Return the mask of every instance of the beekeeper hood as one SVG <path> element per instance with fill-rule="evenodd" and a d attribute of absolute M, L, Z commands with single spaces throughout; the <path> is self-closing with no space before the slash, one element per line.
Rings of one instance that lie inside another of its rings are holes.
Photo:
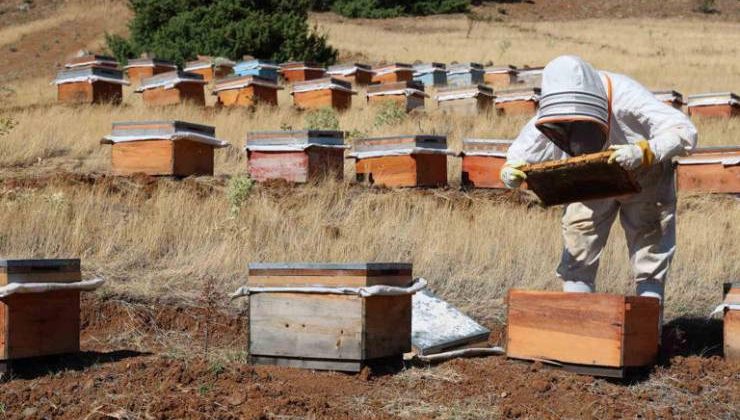
<path fill-rule="evenodd" d="M 605 148 L 608 138 L 610 119 L 610 94 L 605 87 L 600 74 L 592 66 L 576 56 L 561 56 L 550 62 L 543 70 L 541 96 L 535 126 L 556 145 L 571 156 L 597 152 Z M 607 79 L 607 86 L 611 85 Z"/>

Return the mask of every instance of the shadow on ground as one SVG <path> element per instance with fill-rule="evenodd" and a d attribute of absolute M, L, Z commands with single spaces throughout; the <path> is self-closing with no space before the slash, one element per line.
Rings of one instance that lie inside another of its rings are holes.
<path fill-rule="evenodd" d="M 10 378 L 15 379 L 32 379 L 57 373 L 70 370 L 81 371 L 96 365 L 119 362 L 126 359 L 151 355 L 151 353 L 140 352 L 131 350 L 118 350 L 109 352 L 86 351 L 74 354 L 55 356 L 40 358 L 14 360 L 10 365 Z"/>

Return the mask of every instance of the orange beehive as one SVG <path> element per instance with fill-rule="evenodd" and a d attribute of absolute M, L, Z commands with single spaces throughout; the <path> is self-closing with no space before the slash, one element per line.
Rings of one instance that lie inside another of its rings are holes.
<path fill-rule="evenodd" d="M 681 93 L 674 90 L 665 90 L 663 91 L 654 91 L 652 92 L 656 98 L 662 102 L 675 108 L 682 111 L 684 105 L 683 96 Z"/>
<path fill-rule="evenodd" d="M 131 83 L 140 84 L 142 80 L 159 74 L 178 70 L 177 67 L 173 62 L 163 60 L 148 58 L 143 58 L 139 59 L 130 59 L 124 68 Z"/>
<path fill-rule="evenodd" d="M 467 187 L 503 189 L 506 188 L 500 179 L 500 171 L 506 161 L 507 150 L 514 141 L 508 140 L 466 139 L 463 141 L 462 162 L 462 184 Z"/>
<path fill-rule="evenodd" d="M 352 96 L 356 94 L 352 89 L 349 82 L 333 78 L 323 78 L 293 83 L 291 90 L 295 107 L 302 109 L 309 109 L 332 108 L 336 110 L 342 111 L 350 108 Z"/>
<path fill-rule="evenodd" d="M 212 81 L 226 77 L 233 74 L 235 63 L 232 61 L 224 58 L 218 57 L 199 56 L 197 60 L 187 62 L 183 69 L 186 73 L 187 72 L 203 75 L 203 80 L 209 83 Z"/>
<path fill-rule="evenodd" d="M 513 66 L 500 66 L 498 67 L 487 67 L 485 70 L 484 79 L 484 83 L 495 88 L 506 88 L 517 82 L 517 69 Z"/>
<path fill-rule="evenodd" d="M 499 115 L 529 115 L 537 113 L 540 93 L 540 88 L 526 87 L 528 88 L 521 88 L 502 90 L 497 91 L 495 102 L 495 106 Z"/>
<path fill-rule="evenodd" d="M 719 193 L 740 193 L 740 146 L 724 146 L 722 147 L 711 147 L 695 149 L 689 156 L 677 158 L 677 184 L 679 191 L 692 192 Z"/>
<path fill-rule="evenodd" d="M 373 67 L 372 83 L 385 83 L 404 82 L 413 80 L 414 69 L 411 65 L 402 63 L 393 63 L 395 64 L 377 66 Z"/>
<path fill-rule="evenodd" d="M 326 70 L 314 63 L 308 62 L 288 62 L 280 64 L 280 72 L 287 83 L 292 83 L 317 79 L 325 77 Z"/>
<path fill-rule="evenodd" d="M 688 96 L 688 112 L 690 116 L 713 117 L 727 118 L 740 116 L 740 97 L 733 93 L 729 92 L 711 93 L 692 95 Z"/>
<path fill-rule="evenodd" d="M 372 80 L 373 72 L 372 68 L 369 65 L 357 63 L 350 64 L 336 65 L 328 67 L 326 75 L 330 77 L 352 83 L 357 86 L 364 86 L 370 84 Z"/>
<path fill-rule="evenodd" d="M 356 159 L 355 169 L 358 182 L 366 182 L 372 184 L 390 187 L 437 187 L 447 185 L 447 156 L 453 154 L 447 149 L 446 136 L 417 135 L 382 137 L 359 139 L 355 141 L 354 150 L 349 156 Z"/>
<path fill-rule="evenodd" d="M 136 89 L 137 94 L 142 92 L 145 105 L 157 106 L 176 105 L 184 103 L 191 103 L 195 105 L 205 106 L 205 97 L 204 86 L 206 83 L 201 75 L 179 71 L 173 71 L 164 73 L 148 78 L 142 80 L 140 87 Z"/>
<path fill-rule="evenodd" d="M 725 283 L 724 288 L 724 355 L 727 360 L 740 362 L 740 283 Z"/>
<path fill-rule="evenodd" d="M 120 104 L 122 100 L 122 86 L 130 84 L 123 77 L 122 71 L 108 67 L 92 66 L 75 67 L 63 70 L 58 73 L 54 83 L 57 87 L 58 102 L 68 104 L 96 104 L 105 103 Z"/>
<path fill-rule="evenodd" d="M 407 112 L 415 110 L 423 110 L 425 99 L 429 96 L 424 91 L 424 86 L 421 82 L 407 81 L 402 82 L 375 84 L 368 86 L 366 95 L 368 103 L 372 104 L 387 103 L 394 103 Z"/>
<path fill-rule="evenodd" d="M 484 85 L 473 85 L 469 86 L 457 86 L 442 88 L 437 91 L 436 100 L 440 110 L 466 115 L 477 115 L 481 113 L 485 113 L 492 109 L 495 96 L 492 88 Z"/>
<path fill-rule="evenodd" d="M 234 107 L 249 107 L 259 104 L 264 104 L 276 106 L 278 102 L 277 90 L 283 89 L 273 81 L 255 76 L 232 76 L 226 78 L 217 80 L 214 85 L 213 94 L 218 96 L 217 106 Z"/>

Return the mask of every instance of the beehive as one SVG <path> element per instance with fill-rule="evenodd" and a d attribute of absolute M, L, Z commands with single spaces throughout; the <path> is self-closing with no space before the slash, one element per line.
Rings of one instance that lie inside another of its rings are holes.
<path fill-rule="evenodd" d="M 688 100 L 688 112 L 690 116 L 713 117 L 727 118 L 740 116 L 740 97 L 733 93 L 729 92 L 721 93 L 709 93 L 693 95 L 689 95 Z"/>
<path fill-rule="evenodd" d="M 495 106 L 499 115 L 525 115 L 536 114 L 539 102 L 540 92 L 540 88 L 525 87 L 527 88 L 519 88 L 500 90 L 496 91 Z"/>
<path fill-rule="evenodd" d="M 326 74 L 330 77 L 352 83 L 358 86 L 364 86 L 370 84 L 374 73 L 370 65 L 358 63 L 353 63 L 351 64 L 346 64 L 336 65 L 328 67 Z"/>
<path fill-rule="evenodd" d="M 164 60 L 149 58 L 141 58 L 139 59 L 130 59 L 124 69 L 130 82 L 138 85 L 143 80 L 162 73 L 172 72 L 177 70 L 177 66 L 172 62 Z"/>
<path fill-rule="evenodd" d="M 305 131 L 271 131 L 251 132 L 247 134 L 246 148 L 250 177 L 255 180 L 261 182 L 279 179 L 295 183 L 303 183 L 317 181 L 326 177 L 343 178 L 344 168 L 344 133 L 340 131 L 303 130 Z"/>
<path fill-rule="evenodd" d="M 627 369 L 649 366 L 655 362 L 658 353 L 659 335 L 658 325 L 660 311 L 658 299 L 646 297 L 536 291 L 510 290 L 508 296 L 508 310 L 506 352 L 508 357 L 517 359 L 553 361 L 577 372 L 605 376 L 623 377 Z"/>
<path fill-rule="evenodd" d="M 388 83 L 412 81 L 414 71 L 411 65 L 402 63 L 395 63 L 393 64 L 385 65 L 373 67 L 372 83 Z"/>
<path fill-rule="evenodd" d="M 228 143 L 215 139 L 215 128 L 207 126 L 179 121 L 136 121 L 132 122 L 114 122 L 112 133 L 101 140 L 101 144 L 111 144 L 111 164 L 113 173 L 117 175 L 129 175 L 140 173 L 155 176 L 170 176 L 183 177 L 197 175 L 213 176 L 214 166 L 214 148 L 226 147 Z"/>
<path fill-rule="evenodd" d="M 0 299 L 0 365 L 5 365 L 12 360 L 79 352 L 80 346 L 80 290 L 66 290 L 35 293 L 15 293 Z M 81 281 L 80 262 L 77 258 L 65 260 L 0 260 L 0 287 L 11 284 L 46 283 L 73 283 Z"/>
<path fill-rule="evenodd" d="M 506 88 L 516 83 L 517 81 L 517 68 L 514 66 L 500 66 L 496 67 L 493 66 L 485 68 L 484 83 L 495 88 Z"/>
<path fill-rule="evenodd" d="M 234 73 L 239 76 L 255 76 L 277 82 L 280 68 L 275 62 L 257 59 L 249 59 L 244 61 L 243 61 L 236 64 L 233 69 Z"/>
<path fill-rule="evenodd" d="M 308 62 L 287 62 L 280 64 L 280 72 L 287 83 L 292 83 L 311 80 L 325 78 L 326 70 L 314 63 Z"/>
<path fill-rule="evenodd" d="M 413 76 L 413 80 L 422 84 L 425 86 L 443 86 L 447 84 L 447 72 L 446 65 L 442 63 L 422 63 L 413 65 L 414 72 Z"/>
<path fill-rule="evenodd" d="M 512 140 L 478 139 L 465 139 L 463 142 L 462 161 L 462 185 L 468 187 L 502 189 L 506 188 L 500 179 L 500 171 L 506 162 L 506 158 L 508 149 L 513 142 Z"/>
<path fill-rule="evenodd" d="M 424 85 L 418 82 L 409 81 L 403 82 L 375 84 L 368 86 L 366 95 L 368 103 L 373 104 L 392 102 L 396 104 L 407 112 L 423 109 L 425 98 L 429 96 L 424 92 Z"/>
<path fill-rule="evenodd" d="M 302 109 L 311 109 L 332 108 L 339 111 L 350 109 L 352 96 L 357 93 L 353 90 L 349 82 L 333 78 L 324 78 L 292 83 L 291 94 L 296 107 Z"/>
<path fill-rule="evenodd" d="M 122 86 L 130 84 L 123 77 L 123 73 L 119 70 L 108 67 L 90 66 L 82 66 L 59 71 L 54 83 L 57 87 L 58 102 L 68 104 L 96 104 L 105 103 L 120 104 L 122 100 Z"/>
<path fill-rule="evenodd" d="M 728 360 L 740 362 L 740 283 L 726 283 L 724 286 L 724 303 L 725 307 L 724 312 L 723 326 L 724 334 L 724 357 Z"/>
<path fill-rule="evenodd" d="M 186 62 L 183 70 L 186 72 L 198 74 L 202 76 L 204 81 L 209 82 L 226 77 L 232 74 L 235 64 L 233 61 L 220 57 L 215 57 L 201 56 L 196 60 Z"/>
<path fill-rule="evenodd" d="M 681 93 L 674 90 L 663 90 L 659 91 L 653 91 L 654 96 L 660 101 L 677 109 L 682 111 L 684 103 L 683 96 Z"/>
<path fill-rule="evenodd" d="M 218 96 L 217 106 L 234 107 L 250 107 L 259 104 L 271 105 L 276 106 L 278 103 L 278 97 L 277 92 L 282 88 L 273 81 L 256 76 L 233 76 L 217 80 L 214 85 L 213 94 Z"/>
<path fill-rule="evenodd" d="M 454 64 L 450 64 L 447 68 L 447 84 L 450 86 L 457 86 L 476 85 L 484 83 L 484 74 L 483 65 L 476 63 L 456 63 Z"/>
<path fill-rule="evenodd" d="M 517 71 L 517 83 L 521 83 L 527 86 L 537 87 L 541 87 L 542 77 L 544 67 L 540 66 L 532 67 L 526 65 L 523 67 L 519 67 Z"/>
<path fill-rule="evenodd" d="M 196 105 L 205 106 L 205 97 L 204 86 L 206 83 L 201 75 L 179 71 L 171 71 L 173 72 L 162 73 L 142 80 L 140 86 L 136 90 L 137 93 L 143 93 L 143 99 L 145 104 L 152 106 L 160 106 L 175 105 L 188 102 Z"/>
<path fill-rule="evenodd" d="M 472 85 L 470 86 L 463 86 L 442 88 L 437 91 L 436 100 L 440 110 L 466 115 L 477 115 L 481 113 L 485 113 L 492 109 L 495 97 L 493 89 L 485 85 Z"/>
<path fill-rule="evenodd" d="M 372 184 L 390 187 L 439 187 L 447 184 L 447 156 L 453 153 L 447 147 L 446 136 L 420 135 L 382 137 L 359 139 L 355 141 L 354 150 L 349 156 L 356 159 L 356 175 L 358 182 L 366 182 Z"/>
<path fill-rule="evenodd" d="M 105 67 L 110 68 L 117 69 L 119 64 L 115 58 L 103 55 L 93 54 L 86 55 L 75 57 L 71 59 L 65 64 L 65 68 L 73 68 L 89 66 Z"/>
<path fill-rule="evenodd" d="M 313 293 L 265 292 L 251 294 L 249 305 L 249 353 L 251 362 L 256 364 L 277 365 L 313 369 L 358 372 L 365 366 L 380 362 L 400 363 L 404 352 L 411 351 L 412 294 L 364 297 L 317 292 Z M 346 264 L 299 264 L 249 264 L 248 286 L 253 287 L 265 286 L 281 288 L 290 287 L 364 287 L 382 285 L 405 287 L 412 283 L 412 264 L 378 263 Z"/>
<path fill-rule="evenodd" d="M 723 193 L 740 193 L 740 146 L 725 146 L 723 147 L 709 147 L 695 149 L 688 157 L 681 157 L 676 160 L 677 166 L 677 184 L 679 191 L 688 192 Z"/>

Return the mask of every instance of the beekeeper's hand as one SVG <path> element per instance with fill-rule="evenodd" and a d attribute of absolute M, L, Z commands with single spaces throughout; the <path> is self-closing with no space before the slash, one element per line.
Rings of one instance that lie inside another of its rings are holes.
<path fill-rule="evenodd" d="M 525 173 L 519 169 L 527 163 L 520 161 L 516 161 L 514 162 L 507 162 L 503 167 L 500 172 L 500 178 L 506 187 L 510 189 L 516 189 L 525 181 L 527 177 Z"/>
<path fill-rule="evenodd" d="M 609 163 L 617 162 L 621 167 L 627 170 L 633 170 L 637 169 L 641 166 L 648 166 L 652 164 L 654 159 L 654 156 L 647 141 L 643 140 L 636 144 L 628 145 L 618 145 L 610 146 L 609 149 L 613 151 L 608 160 Z"/>

